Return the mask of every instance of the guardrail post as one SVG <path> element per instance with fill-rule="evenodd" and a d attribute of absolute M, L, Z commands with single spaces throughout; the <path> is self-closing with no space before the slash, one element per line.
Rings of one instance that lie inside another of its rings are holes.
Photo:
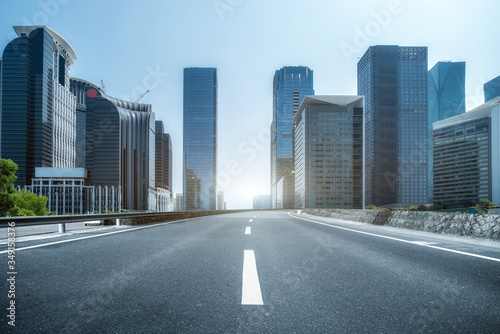
<path fill-rule="evenodd" d="M 59 233 L 64 233 L 66 232 L 65 228 L 65 224 L 63 223 L 61 224 L 59 224 Z"/>
<path fill-rule="evenodd" d="M 116 221 L 116 226 L 121 226 L 121 219 L 117 218 Z"/>

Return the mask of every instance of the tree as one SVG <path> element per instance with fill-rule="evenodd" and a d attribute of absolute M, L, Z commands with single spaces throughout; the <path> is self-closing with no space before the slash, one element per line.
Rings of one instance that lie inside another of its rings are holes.
<path fill-rule="evenodd" d="M 17 178 L 15 173 L 19 167 L 12 160 L 0 158 L 0 216 L 14 217 L 17 216 L 25 216 L 48 215 L 49 213 L 46 207 L 47 201 L 47 197 L 37 195 L 25 190 L 16 191 L 14 187 L 14 183 Z"/>
<path fill-rule="evenodd" d="M 0 194 L 11 194 L 15 193 L 14 183 L 17 178 L 15 174 L 19 167 L 10 159 L 2 159 L 0 156 Z"/>

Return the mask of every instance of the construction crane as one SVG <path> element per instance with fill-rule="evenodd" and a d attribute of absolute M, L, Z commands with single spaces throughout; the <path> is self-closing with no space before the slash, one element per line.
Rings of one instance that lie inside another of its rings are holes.
<path fill-rule="evenodd" d="M 103 81 L 101 78 L 101 87 L 103 92 L 106 93 L 106 89 Z"/>
<path fill-rule="evenodd" d="M 148 90 L 142 94 L 135 100 L 133 101 L 136 103 L 140 101 L 144 96 L 150 92 L 150 90 Z"/>

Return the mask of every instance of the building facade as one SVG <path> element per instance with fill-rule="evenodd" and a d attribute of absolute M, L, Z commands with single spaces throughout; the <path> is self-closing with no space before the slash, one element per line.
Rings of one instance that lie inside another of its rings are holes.
<path fill-rule="evenodd" d="M 216 210 L 217 206 L 217 143 L 218 110 L 217 97 L 218 92 L 217 85 L 217 68 L 184 68 L 183 95 L 183 190 L 184 210 L 188 211 L 199 210 Z"/>
<path fill-rule="evenodd" d="M 371 46 L 358 62 L 358 95 L 365 96 L 365 144 L 366 148 L 365 161 L 365 204 L 384 205 L 393 205 L 397 203 L 407 205 L 426 203 L 428 199 L 428 103 L 427 47 Z"/>
<path fill-rule="evenodd" d="M 438 62 L 428 73 L 428 125 L 429 133 L 428 168 L 429 202 L 433 202 L 433 172 L 432 168 L 433 164 L 433 132 L 432 123 L 465 113 L 465 78 L 466 62 L 453 62 L 447 61 L 445 62 Z"/>
<path fill-rule="evenodd" d="M 253 198 L 253 209 L 271 209 L 271 196 L 269 195 L 255 195 Z"/>
<path fill-rule="evenodd" d="M 184 205 L 183 194 L 181 193 L 177 193 L 174 200 L 175 205 L 174 206 L 174 211 L 178 212 L 183 211 L 184 211 Z"/>
<path fill-rule="evenodd" d="M 155 117 L 151 105 L 131 102 L 116 99 L 107 95 L 93 84 L 81 79 L 72 78 L 73 83 L 71 87 L 75 96 L 83 97 L 80 101 L 85 112 L 85 166 L 88 175 L 87 183 L 96 187 L 121 187 L 122 193 L 122 208 L 128 210 L 146 210 L 155 211 L 157 207 L 156 201 L 157 193 L 155 186 Z"/>
<path fill-rule="evenodd" d="M 2 110 L 1 151 L 3 157 L 12 159 L 18 166 L 16 186 L 30 185 L 35 172 L 35 167 L 59 167 L 70 168 L 75 167 L 76 153 L 75 147 L 76 135 L 76 99 L 70 91 L 69 68 L 76 58 L 76 54 L 68 42 L 53 30 L 45 26 L 15 26 L 14 30 L 19 37 L 10 42 L 4 49 L 2 60 Z"/>
<path fill-rule="evenodd" d="M 295 182 L 295 174 L 294 176 L 295 171 L 291 171 L 287 169 L 281 176 L 275 187 L 276 191 L 276 204 L 275 209 L 290 209 L 295 208 L 295 196 L 294 192 Z"/>
<path fill-rule="evenodd" d="M 438 203 L 452 204 L 457 203 L 476 203 L 483 199 L 492 201 L 500 204 L 500 96 L 466 113 L 434 123 L 434 201 Z"/>
<path fill-rule="evenodd" d="M 223 191 L 219 191 L 217 197 L 218 195 L 217 202 L 217 210 L 226 210 L 226 204 L 224 196 L 224 192 Z"/>
<path fill-rule="evenodd" d="M 328 208 L 359 209 L 364 208 L 363 203 L 363 110 L 364 100 L 362 96 L 306 96 L 293 120 L 295 127 L 295 208 Z"/>
<path fill-rule="evenodd" d="M 163 188 L 168 190 L 171 195 L 171 199 L 173 199 L 172 186 L 172 168 L 173 164 L 172 159 L 172 145 L 171 138 L 169 134 L 165 133 L 164 129 L 164 125 L 162 121 L 155 121 L 155 149 L 156 153 L 155 162 L 155 182 L 157 188 Z"/>
<path fill-rule="evenodd" d="M 500 75 L 484 84 L 484 88 L 485 102 L 487 102 L 495 98 L 500 96 Z"/>
<path fill-rule="evenodd" d="M 313 80 L 313 71 L 307 67 L 301 66 L 294 67 L 288 66 L 276 71 L 274 76 L 273 85 L 273 118 L 271 126 L 271 202 L 272 208 L 278 208 L 277 197 L 277 185 L 286 170 L 293 171 L 294 167 L 293 150 L 293 127 L 292 120 L 305 96 L 310 95 L 314 95 Z M 293 193 L 286 193 L 282 195 L 289 198 L 284 201 L 290 202 L 294 202 Z"/>

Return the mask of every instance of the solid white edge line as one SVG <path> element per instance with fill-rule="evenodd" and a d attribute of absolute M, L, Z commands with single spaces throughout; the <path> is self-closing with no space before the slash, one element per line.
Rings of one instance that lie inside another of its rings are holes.
<path fill-rule="evenodd" d="M 243 274 L 242 275 L 242 296 L 241 305 L 263 305 L 263 301 L 261 291 L 257 270 L 256 265 L 255 255 L 253 250 L 244 250 Z"/>
<path fill-rule="evenodd" d="M 249 226 L 247 226 L 245 230 L 245 234 L 251 234 L 251 227 Z"/>
<path fill-rule="evenodd" d="M 294 218 L 303 220 L 330 227 L 344 230 L 358 233 L 373 236 L 397 241 L 416 245 L 450 252 L 469 256 L 474 257 L 480 258 L 497 262 L 500 262 L 500 259 L 491 257 L 484 256 L 476 254 L 464 252 L 446 248 L 434 246 L 417 241 L 412 241 L 391 237 L 376 234 L 357 230 L 338 226 L 333 225 L 319 222 L 312 220 L 300 217 L 295 216 L 288 212 L 288 215 Z"/>
<path fill-rule="evenodd" d="M 37 248 L 58 244 L 87 239 L 99 237 L 109 235 L 126 232 L 153 227 L 165 225 L 189 220 L 200 219 L 198 218 L 191 218 L 187 219 L 175 221 L 140 227 L 123 230 L 94 235 L 79 238 L 75 238 L 71 239 L 48 243 L 13 249 L 13 251 L 17 252 L 19 251 Z M 0 251 L 0 254 L 4 254 L 9 252 L 9 249 L 4 251 Z"/>

